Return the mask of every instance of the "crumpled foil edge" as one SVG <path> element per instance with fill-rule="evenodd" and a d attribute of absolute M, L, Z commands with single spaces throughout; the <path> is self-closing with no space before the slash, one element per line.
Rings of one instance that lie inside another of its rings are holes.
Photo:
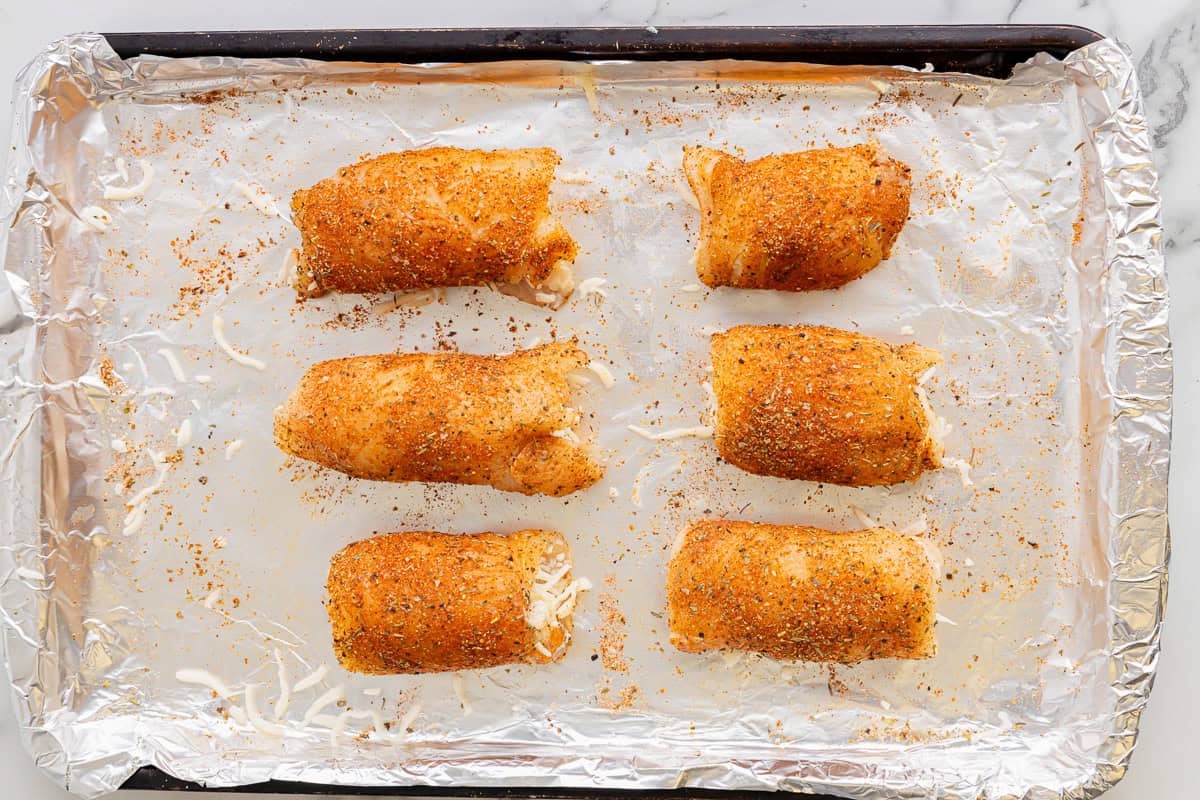
<path fill-rule="evenodd" d="M 1106 39 L 1069 55 L 1062 64 L 1079 91 L 1081 111 L 1097 161 L 1096 182 L 1102 194 L 1107 292 L 1101 301 L 1108 322 L 1103 377 L 1113 421 L 1099 450 L 1108 543 L 1113 728 L 1096 748 L 1099 766 L 1089 780 L 1066 790 L 1031 786 L 1023 797 L 1091 798 L 1115 784 L 1127 770 L 1141 714 L 1153 683 L 1166 595 L 1169 548 L 1167 509 L 1172 371 L 1159 199 L 1150 136 L 1132 63 L 1119 45 Z M 43 496 L 64 479 L 42 440 L 50 382 L 40 364 L 46 318 L 43 303 L 53 262 L 55 215 L 76 213 L 58 186 L 43 182 L 38 137 L 72 135 L 56 104 L 66 95 L 92 105 L 134 88 L 136 78 L 99 35 L 81 33 L 52 44 L 16 78 L 12 143 L 2 191 L 5 226 L 0 235 L 5 271 L 0 278 L 0 322 L 5 432 L 0 435 L 0 476 L 8 490 L 0 509 L 0 640 L 23 744 L 43 770 L 76 794 L 93 797 L 117 788 L 139 767 L 151 760 L 134 723 L 105 728 L 106 752 L 75 756 L 72 747 L 88 733 L 46 725 L 46 698 L 61 696 L 69 655 L 50 646 L 58 613 L 50 561 L 55 551 L 54 533 L 39 524 Z M 836 773 L 792 761 L 728 761 L 684 769 L 654 767 L 634 761 L 611 788 L 713 787 L 833 792 L 850 796 L 924 797 L 934 790 L 927 786 L 879 786 L 879 778 L 845 764 Z M 593 786 L 589 759 L 542 758 L 508 765 L 493 759 L 485 777 L 465 763 L 445 762 L 435 775 L 418 765 L 395 767 L 390 776 L 428 784 Z M 283 778 L 321 781 L 329 772 L 291 764 Z M 973 796 L 980 787 L 959 787 Z M 52 389 L 72 388 L 60 381 Z"/>

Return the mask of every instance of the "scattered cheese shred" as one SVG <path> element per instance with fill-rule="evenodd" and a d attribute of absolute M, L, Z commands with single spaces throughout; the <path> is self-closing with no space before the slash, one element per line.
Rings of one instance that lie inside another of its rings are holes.
<path fill-rule="evenodd" d="M 214 609 L 220 597 L 221 589 L 218 587 L 209 593 L 203 600 L 203 604 L 206 608 L 211 610 Z"/>
<path fill-rule="evenodd" d="M 330 705 L 344 699 L 344 686 L 340 685 L 331 688 L 316 698 L 305 712 L 302 719 L 302 724 L 307 725 L 323 710 Z"/>
<path fill-rule="evenodd" d="M 219 696 L 225 699 L 230 699 L 235 695 L 220 678 L 207 670 L 190 668 L 177 670 L 175 677 L 179 682 L 204 686 L 209 688 Z"/>
<path fill-rule="evenodd" d="M 915 333 L 914 328 L 910 325 L 903 325 L 899 330 L 900 335 L 912 335 Z"/>
<path fill-rule="evenodd" d="M 225 461 L 229 462 L 244 445 L 244 441 L 241 439 L 234 439 L 226 446 L 224 455 Z"/>
<path fill-rule="evenodd" d="M 640 496 L 640 490 L 641 482 L 650 475 L 653 469 L 651 465 L 645 465 L 638 471 L 633 482 L 631 493 L 631 500 L 636 507 L 641 508 L 642 504 Z"/>
<path fill-rule="evenodd" d="M 187 381 L 187 377 L 181 363 L 174 352 L 168 348 L 160 348 L 155 352 L 164 359 L 167 363 L 175 380 L 182 383 Z"/>
<path fill-rule="evenodd" d="M 600 110 L 593 71 L 591 67 L 585 66 L 582 72 L 577 78 L 577 82 L 584 93 L 590 111 L 594 114 L 598 114 Z"/>
<path fill-rule="evenodd" d="M 258 684 L 251 683 L 246 685 L 244 693 L 245 710 L 247 719 L 252 726 L 261 733 L 272 736 L 283 736 L 285 732 L 284 727 L 268 721 L 262 717 L 257 705 L 257 696 Z"/>
<path fill-rule="evenodd" d="M 283 718 L 290 704 L 291 694 L 291 688 L 289 684 L 286 664 L 279 649 L 274 647 L 273 653 L 277 666 L 277 678 L 280 688 L 278 697 L 274 705 L 274 717 L 276 721 Z"/>
<path fill-rule="evenodd" d="M 315 686 L 322 681 L 328 672 L 328 664 L 321 663 L 313 672 L 297 681 L 292 688 L 294 692 L 299 692 Z"/>
<path fill-rule="evenodd" d="M 604 388 L 611 388 L 615 383 L 615 379 L 607 366 L 600 362 L 594 361 L 590 361 L 585 367 L 596 374 Z"/>
<path fill-rule="evenodd" d="M 469 716 L 473 710 L 466 695 L 464 683 L 462 675 L 455 673 L 453 681 L 454 690 L 460 703 L 464 716 Z"/>
<path fill-rule="evenodd" d="M 922 534 L 928 531 L 929 526 L 926 518 L 922 516 L 902 528 L 897 531 L 902 534 L 913 536 Z"/>
<path fill-rule="evenodd" d="M 186 418 L 180 425 L 176 432 L 176 441 L 177 447 L 181 448 L 190 444 L 192 437 L 192 426 L 190 418 Z"/>
<path fill-rule="evenodd" d="M 234 179 L 233 186 L 238 191 L 262 214 L 269 217 L 279 216 L 274 199 L 258 183 L 249 183 Z"/>
<path fill-rule="evenodd" d="M 265 362 L 243 354 L 233 349 L 225 336 L 224 329 L 224 320 L 221 315 L 217 314 L 213 316 L 212 329 L 213 335 L 218 344 L 235 362 L 262 371 L 266 369 Z"/>
<path fill-rule="evenodd" d="M 864 510 L 856 505 L 850 505 L 849 508 L 864 528 L 875 528 L 880 527 L 879 523 L 865 512 Z"/>
<path fill-rule="evenodd" d="M 665 441 L 688 437 L 709 438 L 713 436 L 713 426 L 699 426 L 671 429 L 656 433 L 637 425 L 626 425 L 628 430 L 651 441 Z"/>
<path fill-rule="evenodd" d="M 128 200 L 142 196 L 149 188 L 153 180 L 155 172 L 152 165 L 142 159 L 139 163 L 142 173 L 142 177 L 138 183 L 131 186 L 120 187 L 108 186 L 104 188 L 103 197 L 107 200 Z"/>
<path fill-rule="evenodd" d="M 610 498 L 617 499 L 620 495 L 619 489 L 614 486 L 609 488 L 609 493 Z"/>
<path fill-rule="evenodd" d="M 698 293 L 704 290 L 704 287 L 699 284 L 692 283 L 684 285 L 679 290 L 686 293 Z"/>
<path fill-rule="evenodd" d="M 96 232 L 103 233 L 107 232 L 112 222 L 112 218 L 106 210 L 97 206 L 88 206 L 80 210 L 79 215 L 81 220 Z"/>

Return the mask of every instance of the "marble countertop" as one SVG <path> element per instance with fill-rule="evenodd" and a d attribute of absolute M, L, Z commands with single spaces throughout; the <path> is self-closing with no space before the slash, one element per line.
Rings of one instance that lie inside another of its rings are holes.
<path fill-rule="evenodd" d="M 337 27 L 691 25 L 939 24 L 952 23 L 1050 23 L 1083 25 L 1120 40 L 1133 51 L 1157 150 L 1173 311 L 1171 324 L 1176 360 L 1171 519 L 1188 520 L 1200 507 L 1183 488 L 1200 479 L 1200 359 L 1190 355 L 1193 343 L 1200 348 L 1200 315 L 1181 313 L 1200 300 L 1200 274 L 1186 267 L 1200 258 L 1200 158 L 1186 143 L 1200 133 L 1200 113 L 1188 113 L 1200 100 L 1200 82 L 1192 83 L 1200 68 L 1200 4 L 1193 0 L 910 0 L 904 4 L 877 0 L 842 0 L 826 3 L 783 0 L 562 0 L 553 4 L 524 0 L 493 3 L 452 0 L 421 4 L 363 0 L 340 0 L 336 3 L 297 3 L 292 0 L 226 0 L 181 4 L 129 0 L 61 0 L 55 3 L 0 3 L 0 100 L 8 107 L 11 79 L 41 45 L 67 33 L 86 30 L 111 31 Z M 1193 680 L 1189 667 L 1200 662 L 1200 582 L 1193 577 L 1200 564 L 1200 546 L 1180 523 L 1174 530 L 1171 589 L 1160 670 L 1128 777 L 1105 797 L 1120 800 L 1195 797 L 1192 769 L 1197 747 L 1196 721 L 1200 716 L 1200 681 Z M 35 800 L 70 797 L 37 770 L 20 746 L 8 702 L 0 701 L 0 777 L 6 781 L 6 796 Z M 169 793 L 129 792 L 128 800 L 179 797 Z M 7 125 L 0 133 L 0 144 L 7 144 Z"/>

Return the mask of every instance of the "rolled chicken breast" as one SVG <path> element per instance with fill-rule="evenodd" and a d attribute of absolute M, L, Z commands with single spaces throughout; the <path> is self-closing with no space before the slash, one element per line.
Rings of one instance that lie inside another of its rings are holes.
<path fill-rule="evenodd" d="M 577 251 L 576 243 L 549 210 L 549 191 L 559 156 L 552 148 L 484 150 L 439 147 L 386 154 L 339 169 L 337 175 L 295 192 L 292 199 L 293 218 L 303 240 L 295 287 L 304 296 L 328 292 L 373 293 L 488 283 L 527 284 L 549 304 L 569 297 L 574 285 L 570 265 Z"/>
<path fill-rule="evenodd" d="M 571 405 L 573 387 L 567 375 L 589 363 L 586 354 L 572 342 L 557 342 L 503 356 L 438 353 L 395 354 L 351 357 L 319 362 L 308 369 L 287 401 L 275 411 L 275 442 L 285 452 L 359 478 L 396 482 L 413 481 L 485 484 L 505 491 L 561 496 L 589 486 L 604 473 L 575 429 L 583 413 Z"/>
<path fill-rule="evenodd" d="M 350 544 L 332 557 L 327 583 L 328 609 L 337 661 L 348 671 L 371 674 L 418 673 L 484 668 L 515 663 L 543 664 L 563 658 L 571 638 L 573 612 L 578 595 L 588 583 L 572 579 L 570 549 L 560 533 L 542 530 L 525 530 L 505 535 L 492 533 L 454 534 L 426 531 L 391 533 Z"/>
<path fill-rule="evenodd" d="M 712 336 L 713 389 L 718 403 L 714 438 L 721 458 L 753 474 L 854 486 L 888 485 L 916 479 L 924 470 L 941 467 L 943 421 L 932 412 L 920 383 L 921 376 L 942 360 L 936 351 L 914 344 L 896 346 L 874 337 L 822 326 L 763 326 L 743 325 Z"/>
<path fill-rule="evenodd" d="M 727 649 L 755 652 L 779 659 L 848 663 L 877 658 L 927 659 L 935 654 L 936 553 L 926 542 L 883 528 L 836 532 L 809 527 L 711 519 L 694 522 L 684 531 L 668 567 L 667 596 L 671 643 L 685 653 Z"/>
<path fill-rule="evenodd" d="M 858 278 L 888 258 L 895 241 L 908 216 L 911 187 L 910 167 L 888 156 L 874 143 L 846 148 L 830 148 L 768 156 L 749 162 L 710 147 L 685 146 L 683 169 L 700 206 L 701 226 L 696 262 L 698 276 L 707 286 L 798 291 L 836 288 Z"/>

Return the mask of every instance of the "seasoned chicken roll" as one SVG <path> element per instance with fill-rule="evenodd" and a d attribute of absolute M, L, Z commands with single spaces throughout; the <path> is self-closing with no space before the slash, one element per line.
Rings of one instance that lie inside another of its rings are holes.
<path fill-rule="evenodd" d="M 874 143 L 842 149 L 832 148 L 768 156 L 749 162 L 708 147 L 686 146 L 683 167 L 701 211 L 701 229 L 696 258 L 698 276 L 707 286 L 799 291 L 836 288 L 858 278 L 886 259 L 908 215 L 911 183 L 909 166 L 887 156 Z"/>
<path fill-rule="evenodd" d="M 517 284 L 526 281 L 540 294 L 564 300 L 574 288 L 570 267 L 577 250 L 576 242 L 550 214 L 548 193 L 559 155 L 551 148 L 484 151 L 441 147 L 387 154 L 340 169 L 336 176 L 294 193 L 292 200 L 293 219 L 303 238 L 296 287 L 303 296 L 327 292 L 372 293 L 487 283 Z"/>
<path fill-rule="evenodd" d="M 838 532 L 806 527 L 711 519 L 693 523 L 683 534 L 668 568 L 667 599 L 672 645 L 685 652 L 729 649 L 757 652 L 778 659 L 849 663 L 878 658 L 929 658 L 935 654 L 936 551 L 930 544 L 883 528 Z"/>
<path fill-rule="evenodd" d="M 713 388 L 717 401 L 716 445 L 721 458 L 753 474 L 855 486 L 889 485 L 916 479 L 924 470 L 941 467 L 944 422 L 930 410 L 919 378 L 942 359 L 936 351 L 913 344 L 896 346 L 872 337 L 821 326 L 746 326 L 735 327 L 712 337 Z"/>
<path fill-rule="evenodd" d="M 398 354 L 352 357 L 320 362 L 309 368 L 288 400 L 275 413 L 275 441 L 284 452 L 360 478 L 395 482 L 414 481 L 486 484 L 506 491 L 561 496 L 591 485 L 604 474 L 574 430 L 583 413 L 570 405 L 573 387 L 566 376 L 589 362 L 585 353 L 573 343 L 557 342 L 503 356 L 456 354 Z"/>
<path fill-rule="evenodd" d="M 586 580 L 572 580 L 569 546 L 559 532 L 526 530 L 506 535 L 484 533 L 459 535 L 425 531 L 393 533 L 350 544 L 333 556 L 327 580 L 328 608 L 337 660 L 348 671 L 371 674 L 431 672 L 483 668 L 515 663 L 539 664 L 558 660 L 565 654 L 572 634 L 572 615 L 578 592 L 588 587 Z"/>

